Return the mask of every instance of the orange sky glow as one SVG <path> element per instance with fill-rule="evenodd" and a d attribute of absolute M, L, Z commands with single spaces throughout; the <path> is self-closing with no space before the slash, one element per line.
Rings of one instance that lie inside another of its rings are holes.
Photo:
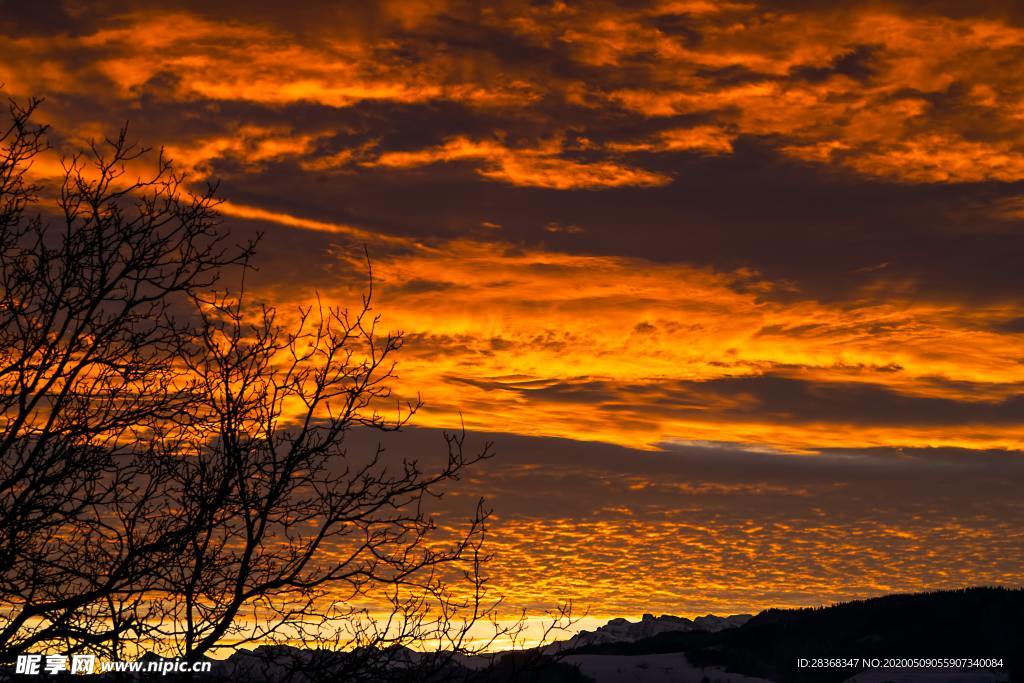
<path fill-rule="evenodd" d="M 439 515 L 446 521 L 481 494 L 494 505 L 492 581 L 516 604 L 538 610 L 569 597 L 600 617 L 734 612 L 969 584 L 1024 582 L 1024 324 L 1024 12 L 1013 3 L 893 2 L 780 3 L 655 0 L 640 3 L 456 2 L 311 3 L 294 12 L 271 2 L 181 3 L 175 11 L 112 0 L 94 8 L 69 2 L 53 17 L 10 17 L 0 39 L 0 80 L 8 97 L 41 96 L 54 150 L 33 169 L 42 180 L 60 172 L 57 157 L 129 120 L 131 133 L 146 145 L 163 146 L 192 183 L 219 180 L 224 222 L 242 237 L 264 231 L 251 288 L 286 315 L 314 299 L 353 304 L 365 285 L 363 245 L 372 259 L 376 304 L 386 327 L 405 332 L 396 393 L 426 403 L 400 447 L 425 451 L 438 447 L 435 430 L 465 426 L 478 441 L 494 437 L 499 456 L 468 479 Z"/>

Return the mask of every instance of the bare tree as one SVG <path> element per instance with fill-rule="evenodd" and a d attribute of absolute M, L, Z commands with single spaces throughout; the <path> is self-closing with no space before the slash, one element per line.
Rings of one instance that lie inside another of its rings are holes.
<path fill-rule="evenodd" d="M 213 285 L 223 268 L 244 262 L 252 245 L 230 248 L 218 227 L 212 186 L 199 195 L 187 191 L 162 154 L 151 178 L 130 178 L 125 167 L 147 151 L 127 143 L 125 133 L 92 148 L 89 156 L 66 157 L 63 182 L 55 189 L 55 208 L 47 214 L 29 212 L 39 205 L 40 188 L 27 179 L 32 161 L 45 150 L 45 130 L 30 123 L 38 100 L 23 106 L 10 103 L 11 125 L 3 132 L 0 165 L 0 437 L 0 653 L 9 656 L 41 644 L 58 642 L 73 650 L 109 642 L 130 626 L 124 609 L 182 537 L 180 525 L 167 525 L 168 516 L 157 513 L 169 503 L 159 492 L 169 469 L 158 456 L 164 438 L 185 421 L 193 406 L 193 382 L 168 361 L 179 349 L 184 329 L 173 313 L 197 292 Z"/>
<path fill-rule="evenodd" d="M 237 286 L 234 292 L 217 284 L 223 273 L 234 271 L 242 284 L 255 244 L 232 245 L 219 226 L 213 186 L 193 193 L 160 153 L 153 175 L 142 179 L 127 172 L 149 152 L 127 142 L 125 132 L 65 161 L 60 185 L 42 189 L 28 180 L 32 161 L 45 150 L 45 130 L 30 123 L 38 102 L 10 105 L 11 124 L 0 138 L 0 572 L 0 659 L 39 649 L 132 657 L 146 650 L 193 659 L 255 645 L 298 643 L 292 667 L 273 664 L 310 682 L 343 674 L 351 680 L 420 680 L 449 673 L 457 657 L 485 651 L 499 639 L 515 645 L 524 633 L 524 621 L 497 622 L 500 599 L 491 596 L 481 571 L 487 511 L 481 501 L 459 531 L 439 530 L 428 505 L 470 466 L 493 455 L 489 445 L 469 454 L 462 433 L 445 435 L 446 452 L 434 465 L 384 451 L 350 452 L 348 436 L 354 428 L 385 432 L 401 429 L 421 406 L 418 397 L 399 402 L 391 394 L 402 333 L 383 332 L 372 304 L 372 271 L 363 300 L 354 311 L 321 303 L 298 310 L 291 322 Z M 552 619 L 552 628 L 567 625 L 565 608 Z M 54 208 L 46 210 L 44 190 L 54 193 Z"/>
<path fill-rule="evenodd" d="M 389 431 L 401 428 L 419 407 L 419 398 L 398 406 L 390 419 L 381 412 L 390 397 L 395 367 L 391 357 L 401 346 L 400 334 L 381 334 L 368 292 L 357 312 L 320 305 L 300 310 L 294 327 L 279 326 L 275 309 L 226 295 L 198 301 L 202 324 L 196 347 L 182 358 L 189 375 L 198 379 L 203 410 L 187 450 L 179 444 L 176 483 L 187 525 L 196 530 L 185 553 L 168 567 L 163 578 L 176 592 L 162 603 L 168 610 L 161 637 L 175 643 L 179 653 L 191 659 L 218 648 L 299 637 L 331 611 L 337 616 L 338 595 L 347 605 L 366 598 L 384 587 L 420 583 L 426 570 L 461 559 L 487 515 L 481 505 L 464 533 L 443 548 L 427 542 L 436 527 L 422 505 L 426 497 L 440 494 L 440 486 L 456 480 L 465 467 L 490 456 L 490 447 L 466 456 L 462 438 L 448 434 L 446 462 L 431 471 L 415 460 L 387 458 L 382 447 L 367 456 L 349 453 L 344 436 L 355 427 Z"/>
<path fill-rule="evenodd" d="M 199 345 L 187 359 L 189 375 L 200 378 L 208 411 L 193 442 L 194 452 L 183 454 L 177 485 L 190 528 L 198 530 L 185 553 L 167 568 L 166 583 L 178 591 L 160 604 L 168 610 L 159 638 L 175 644 L 175 653 L 193 659 L 213 650 L 221 654 L 243 646 L 281 642 L 302 645 L 300 651 L 269 650 L 275 680 L 299 671 L 305 680 L 421 680 L 446 669 L 455 658 L 483 653 L 499 641 L 514 648 L 525 632 L 525 619 L 496 620 L 501 599 L 490 595 L 481 569 L 489 559 L 483 550 L 488 512 L 481 501 L 458 535 L 440 539 L 426 505 L 472 465 L 492 456 L 490 443 L 477 452 L 466 452 L 464 432 L 445 434 L 446 455 L 432 467 L 414 459 L 392 457 L 380 446 L 369 454 L 350 453 L 345 436 L 354 427 L 388 432 L 402 428 L 420 407 L 419 399 L 392 403 L 393 356 L 402 346 L 401 334 L 379 332 L 380 318 L 372 309 L 373 279 L 370 271 L 366 295 L 355 311 L 319 304 L 301 310 L 291 327 L 277 324 L 278 312 L 260 303 L 247 303 L 244 292 L 198 301 L 203 322 Z M 571 615 L 567 605 L 551 621 L 549 629 L 567 628 Z"/>

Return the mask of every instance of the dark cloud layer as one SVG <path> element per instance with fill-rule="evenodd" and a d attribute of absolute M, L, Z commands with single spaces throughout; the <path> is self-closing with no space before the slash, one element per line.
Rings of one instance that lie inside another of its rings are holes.
<path fill-rule="evenodd" d="M 454 378 L 489 390 L 514 392 L 538 401 L 600 406 L 607 411 L 631 413 L 640 405 L 648 412 L 663 412 L 678 418 L 705 415 L 713 407 L 715 418 L 725 423 L 754 419 L 780 424 L 801 422 L 863 425 L 867 427 L 924 425 L 931 426 L 957 426 L 970 425 L 995 428 L 1019 425 L 1024 411 L 1024 397 L 1019 386 L 1003 387 L 1007 397 L 1000 399 L 957 400 L 928 396 L 901 394 L 884 385 L 867 382 L 818 382 L 769 374 L 703 381 L 648 383 L 633 385 L 592 380 L 571 383 L 486 381 Z M 992 390 L 991 386 L 977 387 L 961 384 L 957 388 L 964 396 L 979 395 Z"/>

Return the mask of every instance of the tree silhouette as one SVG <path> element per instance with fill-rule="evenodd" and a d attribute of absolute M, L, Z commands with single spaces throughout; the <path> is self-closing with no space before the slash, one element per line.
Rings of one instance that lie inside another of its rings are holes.
<path fill-rule="evenodd" d="M 431 569 L 461 561 L 480 536 L 487 511 L 480 504 L 465 533 L 445 546 L 427 543 L 436 526 L 423 507 L 425 497 L 441 493 L 439 486 L 457 479 L 464 468 L 490 456 L 490 447 L 467 457 L 461 435 L 446 434 L 446 463 L 431 471 L 414 460 L 389 460 L 381 446 L 367 457 L 349 453 L 344 435 L 355 426 L 389 432 L 401 428 L 419 407 L 418 398 L 397 409 L 392 419 L 379 412 L 390 397 L 395 366 L 390 357 L 401 348 L 401 334 L 379 333 L 379 316 L 372 314 L 372 283 L 357 312 L 322 305 L 301 309 L 293 328 L 278 325 L 276 311 L 261 304 L 248 305 L 244 295 L 199 299 L 199 335 L 182 360 L 187 376 L 196 378 L 200 397 L 188 441 L 179 441 L 173 483 L 184 523 L 194 532 L 181 556 L 167 567 L 162 579 L 179 590 L 159 604 L 171 629 L 160 634 L 173 639 L 181 655 L 194 659 L 229 640 L 233 646 L 281 637 L 291 641 L 320 631 L 326 619 L 347 623 L 364 612 L 350 605 L 395 589 L 437 589 L 430 583 Z"/>
<path fill-rule="evenodd" d="M 491 596 L 481 571 L 487 510 L 481 501 L 460 532 L 440 535 L 426 504 L 470 466 L 491 456 L 490 445 L 467 455 L 463 433 L 445 435 L 447 454 L 436 467 L 377 451 L 350 453 L 345 437 L 355 428 L 385 432 L 401 429 L 420 406 L 418 397 L 396 405 L 391 394 L 402 333 L 383 332 L 372 304 L 373 280 L 369 267 L 366 293 L 354 311 L 321 302 L 298 311 L 291 322 L 242 287 L 256 244 L 232 244 L 219 224 L 214 186 L 195 193 L 161 153 L 149 178 L 131 174 L 149 152 L 128 142 L 125 131 L 77 156 L 65 157 L 60 186 L 43 187 L 31 182 L 31 164 L 47 151 L 44 128 L 31 124 L 36 102 L 10 105 L 11 123 L 0 139 L 0 553 L 0 658 L 38 649 L 130 659 L 144 651 L 195 659 L 249 645 L 294 642 L 322 655 L 301 658 L 306 680 L 343 673 L 350 679 L 422 679 L 445 669 L 456 655 L 481 651 L 500 638 L 517 643 L 525 622 L 500 623 L 494 618 L 501 599 Z M 571 614 L 562 607 L 548 628 L 565 625 Z M 231 272 L 240 284 L 233 291 L 220 280 Z M 486 622 L 490 637 L 469 633 Z M 54 209 L 42 197 L 55 196 Z"/>
<path fill-rule="evenodd" d="M 11 122 L 0 139 L 0 409 L 0 600 L 0 651 L 9 656 L 44 643 L 60 643 L 69 651 L 115 641 L 132 622 L 125 611 L 184 540 L 186 530 L 167 513 L 174 503 L 160 492 L 171 471 L 164 450 L 166 440 L 189 419 L 199 385 L 171 362 L 189 333 L 175 316 L 176 308 L 203 289 L 214 285 L 223 268 L 246 261 L 252 245 L 229 248 L 217 226 L 212 186 L 199 195 L 186 191 L 162 154 L 151 178 L 130 180 L 125 167 L 146 152 L 126 142 L 125 134 L 92 147 L 90 155 L 65 158 L 63 180 L 55 190 L 56 204 L 47 214 L 28 212 L 40 207 L 40 190 L 27 175 L 33 161 L 45 150 L 45 130 L 30 123 L 38 100 L 10 106 Z"/>

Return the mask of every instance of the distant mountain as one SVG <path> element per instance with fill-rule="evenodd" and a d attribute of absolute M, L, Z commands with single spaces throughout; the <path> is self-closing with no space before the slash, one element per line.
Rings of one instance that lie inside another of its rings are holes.
<path fill-rule="evenodd" d="M 629 643 L 653 637 L 660 634 L 697 631 L 718 632 L 725 629 L 739 627 L 751 619 L 753 615 L 745 614 L 722 617 L 710 614 L 692 620 L 687 618 L 668 615 L 655 616 L 651 614 L 644 614 L 640 622 L 631 622 L 623 618 L 616 618 L 593 631 L 583 631 L 567 640 L 556 643 L 545 649 L 549 652 L 556 652 L 585 646 L 615 643 Z"/>
<path fill-rule="evenodd" d="M 583 645 L 560 655 L 641 656 L 683 652 L 690 665 L 713 668 L 773 681 L 827 683 L 845 681 L 864 671 L 859 680 L 904 680 L 907 671 L 894 670 L 878 679 L 877 671 L 863 665 L 863 659 L 910 658 L 1001 658 L 1002 669 L 966 671 L 962 679 L 1024 681 L 1024 589 L 974 588 L 961 590 L 890 596 L 823 607 L 791 610 L 769 609 L 736 628 L 713 631 L 671 631 L 634 641 Z M 799 659 L 857 659 L 857 665 L 843 668 L 815 668 L 798 666 Z M 953 670 L 918 671 L 932 681 L 955 680 Z"/>

